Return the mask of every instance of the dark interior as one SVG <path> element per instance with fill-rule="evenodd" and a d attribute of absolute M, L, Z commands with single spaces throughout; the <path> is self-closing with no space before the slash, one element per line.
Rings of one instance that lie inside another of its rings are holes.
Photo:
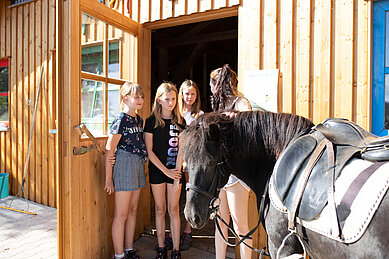
<path fill-rule="evenodd" d="M 211 71 L 228 63 L 233 70 L 237 71 L 237 54 L 238 50 L 237 33 L 237 17 L 230 17 L 221 19 L 178 26 L 161 29 L 156 30 L 152 32 L 151 77 L 151 99 L 153 103 L 156 90 L 163 81 L 169 81 L 175 84 L 179 88 L 182 82 L 186 79 L 190 79 L 197 83 L 200 90 L 202 106 L 202 111 L 210 111 L 210 105 L 209 98 L 211 94 L 209 84 L 209 75 Z"/>

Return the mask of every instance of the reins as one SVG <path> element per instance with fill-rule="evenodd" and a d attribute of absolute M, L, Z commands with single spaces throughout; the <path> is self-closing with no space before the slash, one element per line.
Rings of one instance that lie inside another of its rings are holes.
<path fill-rule="evenodd" d="M 210 212 L 210 219 L 215 220 L 215 224 L 223 240 L 228 246 L 235 247 L 241 244 L 243 244 L 254 251 L 260 254 L 258 258 L 262 258 L 263 255 L 270 256 L 266 251 L 266 246 L 262 250 L 255 248 L 244 242 L 247 239 L 252 239 L 251 235 L 256 231 L 262 221 L 263 223 L 265 202 L 268 192 L 269 178 L 267 179 L 264 192 L 260 203 L 259 210 L 259 217 L 257 225 L 252 229 L 244 236 L 237 234 L 234 229 L 233 229 L 218 215 L 219 205 L 215 205 L 215 202 L 219 199 L 220 187 L 221 176 L 225 176 L 223 169 L 227 166 L 231 172 L 231 167 L 227 159 L 223 159 L 225 160 L 217 163 L 214 175 L 211 184 L 207 190 L 192 184 L 188 183 L 186 185 L 186 190 L 192 190 L 201 194 L 207 197 L 211 198 L 209 206 Z M 233 235 L 233 236 L 239 240 L 236 244 L 230 244 L 223 234 L 220 227 L 218 220 L 222 222 Z M 212 195 L 212 190 L 214 191 Z"/>

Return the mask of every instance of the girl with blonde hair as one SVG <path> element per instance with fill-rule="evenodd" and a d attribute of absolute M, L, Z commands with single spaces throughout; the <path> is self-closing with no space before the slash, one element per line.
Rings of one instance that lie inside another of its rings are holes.
<path fill-rule="evenodd" d="M 147 158 L 147 153 L 145 145 L 143 141 L 143 121 L 136 111 L 142 107 L 144 100 L 144 94 L 140 85 L 133 83 L 127 82 L 123 84 L 120 90 L 121 103 L 120 104 L 121 112 L 114 120 L 112 124 L 106 146 L 106 152 L 105 169 L 106 173 L 105 190 L 110 194 L 115 193 L 115 208 L 114 217 L 112 225 L 112 236 L 115 254 L 113 258 L 127 258 L 136 259 L 140 258 L 133 248 L 136 219 L 139 198 L 141 188 L 146 187 L 145 168 L 145 162 Z M 112 160 L 116 155 L 116 160 L 113 166 Z"/>
<path fill-rule="evenodd" d="M 149 179 L 155 203 L 156 224 L 158 245 L 156 259 L 163 259 L 167 257 L 167 251 L 165 245 L 165 229 L 166 197 L 167 199 L 167 208 L 170 219 L 170 225 L 172 238 L 173 248 L 171 255 L 171 259 L 180 259 L 181 255 L 179 247 L 180 237 L 180 226 L 179 203 L 181 184 L 174 186 L 174 182 L 183 182 L 180 170 L 176 169 L 176 160 L 178 152 L 179 142 L 178 136 L 180 132 L 184 127 L 182 118 L 179 113 L 177 105 L 177 97 L 178 93 L 176 88 L 172 83 L 164 82 L 158 87 L 155 98 L 151 115 L 146 120 L 144 132 L 145 142 L 150 161 L 149 166 Z"/>

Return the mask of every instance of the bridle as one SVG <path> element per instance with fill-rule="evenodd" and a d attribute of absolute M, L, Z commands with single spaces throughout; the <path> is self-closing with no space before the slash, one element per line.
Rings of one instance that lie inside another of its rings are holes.
<path fill-rule="evenodd" d="M 215 204 L 219 199 L 219 195 L 221 188 L 220 184 L 221 178 L 226 176 L 227 172 L 231 172 L 232 168 L 227 157 L 222 155 L 223 152 L 219 151 L 218 161 L 216 165 L 211 184 L 210 185 L 207 190 L 192 184 L 188 183 L 186 185 L 186 191 L 192 190 L 210 198 L 209 208 L 210 210 L 210 219 L 215 221 L 215 223 L 220 235 L 225 243 L 229 246 L 236 247 L 242 243 L 254 251 L 260 254 L 258 258 L 262 258 L 263 255 L 270 256 L 266 251 L 266 247 L 260 250 L 253 247 L 244 242 L 247 239 L 252 239 L 251 236 L 256 230 L 262 220 L 263 216 L 262 210 L 263 210 L 265 197 L 262 197 L 261 202 L 260 211 L 260 215 L 257 226 L 251 230 L 245 235 L 238 235 L 235 230 L 231 228 L 227 222 L 219 216 L 218 212 L 219 208 L 219 204 Z M 224 224 L 233 235 L 233 236 L 239 240 L 239 241 L 234 244 L 228 242 L 228 241 L 224 236 L 221 229 L 219 224 L 219 220 Z M 228 152 L 224 152 L 226 154 Z"/>

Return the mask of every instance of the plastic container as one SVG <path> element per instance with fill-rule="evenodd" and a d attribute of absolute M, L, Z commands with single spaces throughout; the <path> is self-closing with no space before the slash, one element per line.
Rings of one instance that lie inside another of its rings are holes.
<path fill-rule="evenodd" d="M 1 199 L 5 198 L 9 196 L 9 175 L 6 173 L 0 173 L 0 199 Z"/>

